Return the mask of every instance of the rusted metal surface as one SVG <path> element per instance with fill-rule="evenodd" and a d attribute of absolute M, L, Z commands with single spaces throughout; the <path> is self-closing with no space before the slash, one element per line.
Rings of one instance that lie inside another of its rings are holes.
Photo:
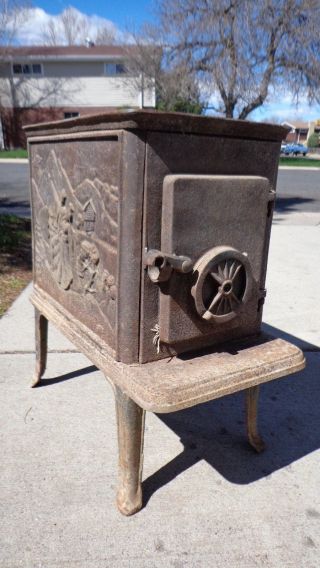
<path fill-rule="evenodd" d="M 302 370 L 305 358 L 299 349 L 285 341 L 261 334 L 262 305 L 266 294 L 265 278 L 280 145 L 284 129 L 255 123 L 170 114 L 137 112 L 111 114 L 28 128 L 33 221 L 34 287 L 32 301 L 36 309 L 36 369 L 33 386 L 38 383 L 45 369 L 47 346 L 47 320 L 54 323 L 105 375 L 114 387 L 117 414 L 119 453 L 119 486 L 117 500 L 120 511 L 127 516 L 136 512 L 142 507 L 141 479 L 144 420 L 145 411 L 171 412 L 242 390 L 246 390 L 248 439 L 257 452 L 264 447 L 257 429 L 258 384 Z"/>
<path fill-rule="evenodd" d="M 44 143 L 35 142 L 29 145 L 31 168 L 31 182 L 34 246 L 33 254 L 34 270 L 34 282 L 67 309 L 73 317 L 95 332 L 108 347 L 110 354 L 116 359 L 130 363 L 138 360 L 141 253 L 141 231 L 143 183 L 143 169 L 145 145 L 137 136 L 130 133 L 113 132 L 95 140 L 75 136 L 72 143 L 54 137 Z"/>
<path fill-rule="evenodd" d="M 198 313 L 191 292 L 197 272 L 181 275 L 174 271 L 168 282 L 158 285 L 152 284 L 145 270 L 141 273 L 141 312 L 139 361 L 143 363 L 235 338 L 256 333 L 260 326 L 262 310 L 257 311 L 257 303 L 264 294 L 266 266 L 276 180 L 279 149 L 278 142 L 259 142 L 246 139 L 241 142 L 241 151 L 237 139 L 153 132 L 149 132 L 147 138 L 143 247 L 147 250 L 153 249 L 190 257 L 194 264 L 207 252 L 217 246 L 228 246 L 246 254 L 253 274 L 254 292 L 246 305 L 246 310 L 223 326 L 206 322 Z M 155 325 L 159 325 L 161 345 L 160 353 L 156 351 L 153 340 Z"/>
<path fill-rule="evenodd" d="M 41 378 L 44 373 L 46 368 L 47 358 L 48 325 L 48 321 L 36 307 L 35 309 L 35 337 L 36 359 L 35 370 L 33 378 L 31 383 L 31 387 L 35 387 L 40 382 Z"/>
<path fill-rule="evenodd" d="M 258 419 L 258 403 L 260 387 L 258 386 L 253 387 L 249 388 L 246 392 L 246 416 L 247 428 L 248 440 L 250 444 L 258 453 L 262 452 L 265 448 L 265 444 L 263 440 L 259 434 L 257 421 Z"/>
<path fill-rule="evenodd" d="M 33 129 L 28 127 L 31 169 L 34 246 L 34 282 L 68 310 L 70 314 L 96 334 L 116 360 L 129 363 L 157 360 L 198 348 L 257 333 L 261 323 L 265 276 L 279 143 L 279 130 L 261 127 L 261 142 L 251 139 L 257 126 L 239 125 L 219 119 L 195 120 L 195 117 L 143 113 L 108 116 L 109 131 L 95 131 L 90 139 L 87 118 L 74 123 L 80 129 L 72 134 L 72 126 L 63 134 L 49 131 L 48 137 L 32 137 Z M 210 276 L 226 269 L 229 259 L 231 274 L 235 268 L 234 283 L 227 275 L 221 284 Z M 140 130 L 128 131 L 127 118 L 134 119 Z M 218 247 L 225 247 L 219 264 L 215 259 Z M 188 130 L 193 134 L 181 134 L 182 125 Z M 122 120 L 122 128 L 111 129 Z M 244 137 L 239 150 L 240 131 Z M 168 124 L 177 126 L 174 134 Z M 92 116 L 90 125 L 98 125 Z"/>
<path fill-rule="evenodd" d="M 141 484 L 143 460 L 143 450 L 145 415 L 145 411 L 140 407 L 120 389 L 115 387 L 115 396 L 117 420 L 119 459 L 119 479 L 117 495 L 117 505 L 120 512 L 127 516 L 134 514 L 142 508 L 142 491 Z"/>

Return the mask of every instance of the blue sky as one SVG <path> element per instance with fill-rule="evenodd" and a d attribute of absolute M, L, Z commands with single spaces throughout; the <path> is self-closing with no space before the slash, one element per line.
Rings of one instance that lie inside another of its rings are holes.
<path fill-rule="evenodd" d="M 250 115 L 249 119 L 260 121 L 271 119 L 274 121 L 283 120 L 295 120 L 308 121 L 320 119 L 320 105 L 313 104 L 311 107 L 307 101 L 302 100 L 298 106 L 292 103 L 289 96 L 281 96 L 277 97 L 277 102 L 270 100 L 270 102 L 265 104 Z"/>
<path fill-rule="evenodd" d="M 96 15 L 105 18 L 114 22 L 119 28 L 123 29 L 132 22 L 138 25 L 144 20 L 152 18 L 152 8 L 153 2 L 149 0 L 122 0 L 121 2 L 111 1 L 100 2 L 97 0 L 92 0 L 89 2 L 86 0 L 79 0 L 74 2 L 59 0 L 46 0 L 33 3 L 49 13 L 55 15 L 59 13 L 65 8 L 71 4 L 80 11 L 89 15 Z"/>
<path fill-rule="evenodd" d="M 126 31 L 139 28 L 142 22 L 147 20 L 152 21 L 152 8 L 157 0 L 123 0 L 119 2 L 110 1 L 100 2 L 96 0 L 78 0 L 71 3 L 74 8 L 90 17 L 92 33 L 102 24 L 109 24 L 119 35 Z M 249 119 L 262 121 L 271 118 L 278 121 L 292 119 L 309 121 L 320 118 L 320 105 L 309 106 L 306 100 L 302 100 L 298 107 L 291 103 L 290 95 L 277 93 L 277 96 L 250 115 Z M 35 0 L 32 9 L 32 17 L 22 28 L 18 40 L 20 44 L 32 44 L 41 43 L 39 36 L 43 27 L 47 22 L 50 16 L 56 16 L 71 4 L 70 0 Z"/>

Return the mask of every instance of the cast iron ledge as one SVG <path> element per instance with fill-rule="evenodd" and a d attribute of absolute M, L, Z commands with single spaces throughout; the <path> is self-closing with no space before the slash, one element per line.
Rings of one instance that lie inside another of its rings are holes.
<path fill-rule="evenodd" d="M 190 407 L 300 371 L 305 367 L 305 356 L 298 347 L 284 340 L 262 333 L 258 336 L 230 342 L 203 352 L 187 354 L 149 363 L 128 365 L 115 361 L 99 338 L 73 317 L 61 306 L 35 285 L 31 299 L 32 303 L 42 312 L 45 317 L 59 328 L 69 340 L 73 342 L 105 375 L 112 385 L 117 386 L 145 410 L 161 413 L 167 413 Z"/>
<path fill-rule="evenodd" d="M 138 111 L 101 113 L 93 115 L 85 115 L 77 118 L 25 126 L 24 129 L 28 137 L 58 135 L 66 132 L 71 133 L 116 129 L 139 130 L 157 131 L 204 135 L 281 142 L 287 135 L 288 129 L 278 125 L 240 120 L 227 119 L 218 117 L 207 117 L 184 113 L 173 113 L 150 110 L 142 110 Z"/>

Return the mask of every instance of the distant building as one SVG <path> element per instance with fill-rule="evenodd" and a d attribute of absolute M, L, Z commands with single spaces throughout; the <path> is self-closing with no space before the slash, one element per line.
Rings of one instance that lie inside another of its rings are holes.
<path fill-rule="evenodd" d="M 309 137 L 313 132 L 320 133 L 320 119 L 315 121 L 306 122 L 298 121 L 285 121 L 280 124 L 290 128 L 286 138 L 286 142 L 293 143 L 297 143 L 306 144 Z"/>
<path fill-rule="evenodd" d="M 130 75 L 127 69 L 128 48 L 119 46 L 89 46 L 50 47 L 46 46 L 0 48 L 0 139 L 2 131 L 3 144 L 7 147 L 17 147 L 25 145 L 25 138 L 22 127 L 27 124 L 62 119 L 82 115 L 121 109 L 153 108 L 155 104 L 155 90 L 153 86 L 145 89 L 142 77 Z"/>

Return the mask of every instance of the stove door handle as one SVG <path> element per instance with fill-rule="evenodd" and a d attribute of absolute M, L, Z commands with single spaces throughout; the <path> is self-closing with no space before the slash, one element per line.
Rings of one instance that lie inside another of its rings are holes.
<path fill-rule="evenodd" d="M 147 268 L 149 277 L 153 283 L 157 283 L 167 281 L 170 277 L 173 270 L 184 274 L 192 271 L 193 267 L 193 261 L 188 256 L 169 254 L 155 249 L 151 249 L 146 252 L 144 260 L 146 269 Z"/>

